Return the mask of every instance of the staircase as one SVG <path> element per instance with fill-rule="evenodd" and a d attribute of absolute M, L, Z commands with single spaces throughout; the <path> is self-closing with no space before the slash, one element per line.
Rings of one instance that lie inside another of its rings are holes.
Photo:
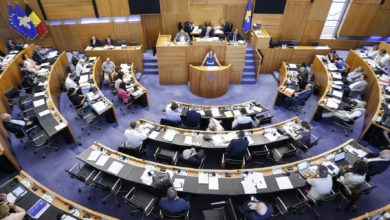
<path fill-rule="evenodd" d="M 251 45 L 248 42 L 247 46 L 245 58 L 245 63 L 242 77 L 241 84 L 256 84 L 256 75 L 255 70 L 254 55 L 254 51 Z"/>
<path fill-rule="evenodd" d="M 157 56 L 153 56 L 152 51 L 153 50 L 148 50 L 143 54 L 144 58 L 144 62 L 143 65 L 144 69 L 143 74 L 150 75 L 158 75 L 158 69 Z"/>

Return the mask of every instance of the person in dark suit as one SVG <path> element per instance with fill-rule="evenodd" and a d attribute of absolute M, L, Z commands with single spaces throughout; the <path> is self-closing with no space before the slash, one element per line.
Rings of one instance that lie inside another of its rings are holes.
<path fill-rule="evenodd" d="M 44 56 L 40 53 L 41 47 L 38 45 L 37 45 L 34 50 L 32 55 L 32 59 L 39 65 L 43 63 L 47 62 L 47 60 L 45 56 Z"/>
<path fill-rule="evenodd" d="M 238 33 L 238 29 L 235 29 L 235 31 L 230 33 L 228 36 L 228 41 L 231 42 L 236 42 L 240 40 L 244 40 L 243 39 L 239 32 Z"/>
<path fill-rule="evenodd" d="M 70 88 L 68 91 L 68 97 L 71 102 L 76 108 L 81 107 L 83 106 L 81 105 L 87 104 L 85 95 L 79 94 L 78 94 L 75 88 Z"/>
<path fill-rule="evenodd" d="M 108 38 L 105 39 L 105 45 L 110 46 L 115 46 L 115 42 L 114 39 L 112 39 L 110 35 L 106 37 Z"/>
<path fill-rule="evenodd" d="M 202 29 L 202 31 L 200 35 L 200 37 L 205 38 L 209 38 L 214 37 L 214 30 L 211 26 L 207 26 L 207 27 Z"/>
<path fill-rule="evenodd" d="M 241 129 L 238 133 L 238 138 L 236 139 L 231 140 L 231 141 L 226 149 L 225 153 L 225 157 L 232 159 L 242 159 L 248 147 L 249 143 L 245 136 L 245 132 L 242 130 Z"/>
<path fill-rule="evenodd" d="M 24 130 L 26 130 L 30 128 L 35 124 L 37 123 L 37 119 L 36 117 L 16 119 L 13 119 L 10 114 L 6 113 L 2 113 L 0 117 L 2 121 L 4 128 L 8 131 L 15 134 L 17 138 L 24 137 Z"/>
<path fill-rule="evenodd" d="M 201 116 L 201 114 L 193 110 L 189 110 L 188 112 L 187 110 L 186 118 L 185 123 L 184 121 L 185 126 L 190 127 L 198 127 L 200 122 Z"/>
<path fill-rule="evenodd" d="M 5 46 L 8 51 L 9 52 L 13 50 L 17 50 L 19 51 L 23 49 L 22 46 L 15 44 L 12 39 L 8 39 L 5 45 Z"/>
<path fill-rule="evenodd" d="M 169 187 L 167 191 L 167 197 L 161 198 L 159 205 L 162 211 L 172 214 L 178 214 L 185 213 L 190 209 L 190 205 L 183 199 L 178 197 L 177 194 L 176 190 L 172 187 Z"/>
<path fill-rule="evenodd" d="M 304 89 L 307 84 L 309 76 L 309 74 L 307 70 L 303 65 L 299 70 L 299 75 L 297 76 L 299 88 L 302 89 L 300 90 Z"/>
<path fill-rule="evenodd" d="M 202 150 L 196 151 L 195 148 L 191 148 L 189 149 L 185 149 L 179 157 L 179 159 L 182 163 L 195 167 L 199 167 L 202 161 L 202 160 L 205 156 L 205 152 Z"/>
<path fill-rule="evenodd" d="M 38 86 L 38 82 L 36 78 L 29 74 L 25 74 L 24 76 L 23 74 L 23 78 L 21 84 L 21 85 L 25 90 L 27 94 L 31 94 Z"/>
<path fill-rule="evenodd" d="M 230 30 L 229 23 L 224 19 L 221 20 L 221 25 L 222 29 L 221 29 L 225 35 L 226 36 L 229 34 Z"/>
<path fill-rule="evenodd" d="M 370 181 L 373 176 L 383 173 L 389 166 L 390 164 L 390 150 L 384 150 L 379 153 L 371 153 L 366 156 L 368 170 L 366 178 L 367 181 Z"/>
<path fill-rule="evenodd" d="M 91 36 L 90 42 L 90 46 L 94 48 L 94 47 L 98 47 L 102 46 L 102 44 L 95 36 Z"/>
<path fill-rule="evenodd" d="M 76 51 L 72 51 L 71 65 L 72 64 L 75 68 L 78 63 L 80 59 L 78 56 L 78 52 Z"/>

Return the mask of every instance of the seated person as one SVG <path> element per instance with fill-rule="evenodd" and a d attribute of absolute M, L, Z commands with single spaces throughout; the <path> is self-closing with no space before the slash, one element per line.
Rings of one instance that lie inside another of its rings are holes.
<path fill-rule="evenodd" d="M 102 46 L 102 44 L 94 35 L 92 36 L 91 37 L 90 42 L 90 46 L 93 47 L 93 48 Z"/>
<path fill-rule="evenodd" d="M 115 46 L 115 43 L 114 38 L 113 40 L 109 34 L 105 40 L 105 45 L 110 46 Z"/>
<path fill-rule="evenodd" d="M 23 49 L 23 47 L 19 45 L 14 43 L 12 39 L 8 39 L 5 45 L 6 48 L 8 52 L 15 50 L 19 51 Z"/>
<path fill-rule="evenodd" d="M 22 76 L 22 80 L 21 85 L 25 90 L 27 94 L 31 94 L 38 86 L 39 82 L 38 83 L 37 78 L 33 77 L 31 74 L 27 74 Z"/>
<path fill-rule="evenodd" d="M 11 204 L 7 202 L 7 196 L 5 193 L 1 193 L 0 196 L 0 219 L 3 220 L 21 220 L 25 219 L 26 211 L 22 208 L 14 204 Z"/>
<path fill-rule="evenodd" d="M 376 45 L 372 47 L 365 51 L 365 55 L 366 55 L 371 58 L 375 58 L 378 54 L 379 53 L 378 49 L 378 45 Z"/>
<path fill-rule="evenodd" d="M 169 187 L 167 191 L 167 197 L 164 197 L 160 199 L 159 205 L 162 211 L 172 214 L 178 214 L 185 213 L 190 210 L 190 206 L 185 200 L 178 197 L 177 194 L 176 190 L 172 187 Z"/>
<path fill-rule="evenodd" d="M 75 82 L 76 78 L 76 74 L 74 73 L 68 73 L 68 75 L 65 81 L 65 89 L 68 91 L 72 88 L 76 90 L 78 90 L 79 87 L 77 83 Z"/>
<path fill-rule="evenodd" d="M 227 37 L 229 42 L 236 42 L 242 40 L 243 40 L 243 39 L 239 32 L 238 33 L 238 29 L 235 29 L 234 32 L 229 33 L 228 37 Z"/>
<path fill-rule="evenodd" d="M 85 72 L 87 68 L 86 69 L 86 64 L 84 59 L 79 59 L 79 62 L 77 63 L 75 72 L 78 78 L 80 77 L 81 73 Z"/>
<path fill-rule="evenodd" d="M 116 67 L 114 62 L 109 59 L 111 58 L 107 57 L 105 61 L 104 61 L 102 65 L 103 77 L 104 82 L 107 84 L 110 82 L 111 82 L 111 74 L 114 72 Z"/>
<path fill-rule="evenodd" d="M 332 112 L 327 113 L 323 113 L 322 116 L 323 118 L 334 117 L 335 117 L 345 122 L 351 122 L 356 120 L 362 116 L 364 116 L 365 110 L 365 108 L 357 107 L 356 107 L 350 111 L 339 110 Z"/>
<path fill-rule="evenodd" d="M 299 134 L 300 138 L 300 140 L 299 141 L 306 146 L 308 146 L 309 147 L 311 143 L 311 129 L 312 129 L 310 125 L 307 121 L 303 121 L 302 120 L 301 125 L 304 130 Z"/>
<path fill-rule="evenodd" d="M 329 194 L 331 192 L 333 185 L 332 177 L 328 174 L 328 170 L 325 166 L 321 165 L 318 165 L 318 171 L 317 169 L 318 175 L 316 174 L 309 176 L 306 180 L 307 182 L 311 187 L 307 194 L 307 197 L 312 200 L 317 201 L 321 199 L 325 196 Z"/>
<path fill-rule="evenodd" d="M 390 163 L 390 150 L 383 150 L 379 153 L 371 153 L 366 156 L 367 160 L 366 158 L 368 170 L 367 175 L 367 181 L 370 181 L 373 176 L 383 173 L 389 167 Z"/>
<path fill-rule="evenodd" d="M 75 106 L 77 108 L 81 108 L 88 105 L 88 102 L 86 102 L 86 96 L 77 93 L 76 89 L 72 88 L 71 87 L 68 91 L 68 97 L 74 107 Z"/>
<path fill-rule="evenodd" d="M 112 82 L 114 82 L 115 83 L 117 79 L 119 72 L 121 72 L 121 68 L 119 67 L 115 67 L 114 73 L 113 71 L 111 74 L 111 78 Z"/>
<path fill-rule="evenodd" d="M 329 55 L 328 53 L 328 58 L 333 64 L 335 61 L 335 60 L 337 53 L 336 55 L 336 50 L 330 50 Z"/>
<path fill-rule="evenodd" d="M 207 54 L 202 63 L 202 66 L 221 66 L 221 65 L 218 60 L 213 50 L 210 50 Z"/>
<path fill-rule="evenodd" d="M 121 82 L 119 88 L 117 92 L 118 92 L 118 96 L 119 96 L 123 103 L 124 104 L 128 104 L 129 100 L 131 100 L 132 96 L 131 92 L 129 91 L 127 91 L 126 84 L 127 83 Z"/>
<path fill-rule="evenodd" d="M 387 61 L 388 59 L 389 61 L 390 57 L 387 53 L 385 49 L 381 49 L 374 59 L 374 60 L 380 67 L 384 67 L 386 65 Z"/>
<path fill-rule="evenodd" d="M 190 35 L 194 28 L 194 26 L 192 22 L 188 21 L 184 22 L 184 31 Z"/>
<path fill-rule="evenodd" d="M 241 211 L 243 213 L 247 220 L 267 220 L 272 218 L 273 210 L 273 208 L 271 204 L 267 204 L 264 202 L 258 200 L 254 197 L 252 196 L 250 201 L 246 202 L 244 206 Z"/>
<path fill-rule="evenodd" d="M 251 117 L 247 116 L 247 112 L 245 108 L 241 108 L 240 111 L 240 115 L 236 117 L 232 123 L 232 127 L 234 130 L 237 126 L 238 125 L 247 124 L 252 123 L 252 127 L 255 127 L 255 123 L 253 121 Z"/>
<path fill-rule="evenodd" d="M 136 149 L 141 147 L 143 143 L 143 141 L 147 138 L 145 134 L 143 134 L 137 127 L 139 122 L 133 121 L 131 122 L 130 123 L 130 127 L 124 131 L 124 141 L 125 139 L 124 147 L 126 147 Z"/>
<path fill-rule="evenodd" d="M 226 149 L 225 153 L 224 153 L 226 158 L 233 159 L 242 159 L 242 158 L 245 154 L 248 147 L 249 143 L 246 137 L 245 138 L 245 133 L 243 130 L 239 130 L 241 131 L 238 131 L 238 138 L 236 139 L 232 139 Z"/>
<path fill-rule="evenodd" d="M 40 68 L 40 66 L 36 64 L 37 63 L 33 60 L 29 58 L 27 54 L 23 54 L 22 57 L 24 65 L 29 71 L 36 73 Z"/>
<path fill-rule="evenodd" d="M 201 118 L 201 114 L 195 111 L 190 109 L 191 110 L 188 110 L 186 114 L 186 118 L 184 124 L 186 127 L 190 127 L 194 128 L 199 126 Z"/>
<path fill-rule="evenodd" d="M 299 70 L 299 73 L 297 77 L 298 81 L 299 88 L 301 89 L 301 90 L 305 88 L 308 82 L 309 74 L 309 73 L 306 68 L 307 67 L 301 66 Z"/>
<path fill-rule="evenodd" d="M 343 82 L 349 84 L 354 82 L 359 79 L 360 79 L 363 74 L 364 70 L 365 72 L 364 68 L 360 67 L 356 67 L 358 68 L 355 68 L 352 72 L 348 73 L 345 79 L 344 81 L 343 79 Z"/>
<path fill-rule="evenodd" d="M 194 167 L 199 167 L 203 158 L 205 157 L 205 153 L 203 150 L 199 150 L 197 153 L 194 147 L 189 149 L 184 149 L 181 155 L 179 155 L 179 160 L 184 163 L 190 165 Z"/>
<path fill-rule="evenodd" d="M 344 89 L 343 97 L 346 97 L 355 98 L 358 96 L 359 96 L 363 95 L 368 86 L 368 84 L 366 80 L 366 76 L 365 75 L 361 75 L 360 78 L 356 79 L 354 82 L 349 85 L 343 85 L 343 91 Z"/>
<path fill-rule="evenodd" d="M 210 38 L 214 37 L 214 30 L 211 26 L 207 26 L 207 27 L 202 29 L 200 36 L 202 38 Z"/>
<path fill-rule="evenodd" d="M 384 71 L 386 75 L 390 75 L 390 59 L 388 60 L 387 61 L 386 65 L 383 69 L 383 71 Z"/>
<path fill-rule="evenodd" d="M 75 67 L 76 67 L 80 59 L 78 56 L 78 52 L 76 51 L 72 51 L 71 64 Z"/>
<path fill-rule="evenodd" d="M 346 66 L 344 60 L 340 57 L 337 55 L 335 59 L 335 63 L 334 63 L 338 70 L 343 74 L 344 74 L 346 70 Z"/>
<path fill-rule="evenodd" d="M 116 89 L 119 89 L 120 84 L 123 82 L 124 82 L 123 79 L 123 72 L 119 72 L 116 78 L 116 80 L 114 86 Z"/>
<path fill-rule="evenodd" d="M 221 22 L 221 30 L 224 34 L 226 36 L 228 35 L 230 31 L 230 27 L 228 22 L 224 19 L 222 19 Z"/>
<path fill-rule="evenodd" d="M 18 65 L 20 68 L 20 72 L 21 70 L 22 75 L 35 75 L 37 71 L 35 69 L 31 69 L 29 70 L 26 66 L 24 62 L 19 62 Z"/>
<path fill-rule="evenodd" d="M 311 83 L 306 85 L 304 90 L 300 92 L 295 92 L 293 96 L 289 97 L 286 96 L 284 99 L 284 107 L 288 109 L 295 105 L 301 105 L 301 106 L 305 105 L 305 103 L 310 97 L 313 92 L 313 83 L 312 85 Z"/>
<path fill-rule="evenodd" d="M 211 131 L 224 131 L 224 129 L 220 122 L 219 120 L 218 122 L 218 120 L 214 118 L 210 118 L 209 120 L 208 129 L 206 130 Z"/>
<path fill-rule="evenodd" d="M 177 33 L 174 39 L 174 41 L 175 43 L 180 42 L 186 42 L 186 43 L 190 42 L 190 38 L 189 34 L 184 31 L 184 29 L 181 29 L 180 32 Z"/>
<path fill-rule="evenodd" d="M 47 62 L 47 58 L 40 52 L 41 48 L 39 45 L 36 45 L 36 46 L 33 52 L 32 57 L 33 60 L 37 62 L 36 63 L 40 65 L 41 64 Z"/>
<path fill-rule="evenodd" d="M 178 110 L 178 104 L 177 106 L 176 102 L 172 102 L 169 106 L 168 104 L 164 110 L 165 112 L 165 119 L 172 122 L 180 123 L 181 119 L 181 114 Z"/>
<path fill-rule="evenodd" d="M 34 126 L 35 123 L 37 123 L 37 119 L 36 117 L 26 118 L 20 118 L 22 119 L 17 118 L 13 119 L 10 114 L 6 113 L 2 113 L 0 117 L 2 121 L 4 128 L 8 131 L 15 134 L 17 137 L 21 137 L 17 135 L 24 132 L 23 131 L 28 129 Z M 24 135 L 20 136 L 23 137 Z"/>
<path fill-rule="evenodd" d="M 343 175 L 341 175 L 338 179 L 339 182 L 348 187 L 355 187 L 361 185 L 365 180 L 368 169 L 366 161 L 360 160 L 356 162 L 355 162 L 352 168 L 346 170 Z"/>

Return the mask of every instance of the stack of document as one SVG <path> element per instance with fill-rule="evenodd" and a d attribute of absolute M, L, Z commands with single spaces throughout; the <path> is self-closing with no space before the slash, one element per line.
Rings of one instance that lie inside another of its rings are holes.
<path fill-rule="evenodd" d="M 365 157 L 367 154 L 368 153 L 360 149 L 356 149 L 356 148 L 350 145 L 348 145 L 344 147 L 345 150 L 359 157 L 360 158 L 362 158 Z"/>
<path fill-rule="evenodd" d="M 230 118 L 234 117 L 233 116 L 233 112 L 231 111 L 226 111 L 224 112 L 225 116 L 225 117 Z"/>
<path fill-rule="evenodd" d="M 289 62 L 288 67 L 292 69 L 297 69 L 297 65 L 295 64 L 290 64 Z"/>
<path fill-rule="evenodd" d="M 330 63 L 327 65 L 329 70 L 332 71 L 337 71 L 338 70 L 336 66 L 332 63 Z"/>
<path fill-rule="evenodd" d="M 244 190 L 246 194 L 255 194 L 257 191 L 257 189 L 263 189 L 267 188 L 267 185 L 264 178 L 263 174 L 259 172 L 251 172 L 245 176 L 243 181 L 241 183 L 243 186 Z M 247 187 L 249 188 L 246 188 Z"/>
<path fill-rule="evenodd" d="M 156 169 L 156 167 L 152 165 L 147 165 L 146 164 L 145 169 L 140 179 L 141 179 L 143 183 L 145 183 L 147 185 L 151 185 L 153 182 L 151 174 L 150 176 L 149 173 L 151 171 L 155 171 Z"/>
<path fill-rule="evenodd" d="M 332 91 L 332 95 L 337 97 L 342 98 L 343 94 L 344 93 L 339 91 L 333 90 Z"/>
<path fill-rule="evenodd" d="M 289 178 L 290 177 L 277 177 L 276 179 L 278 186 L 280 190 L 288 189 L 292 189 L 293 187 Z"/>
<path fill-rule="evenodd" d="M 270 141 L 273 142 L 277 140 L 280 135 L 276 130 L 277 129 L 271 128 L 273 129 L 266 129 L 269 130 L 264 132 L 267 132 L 263 135 Z"/>
<path fill-rule="evenodd" d="M 55 126 L 56 131 L 57 131 L 61 130 L 67 126 L 65 123 L 62 122 L 60 123 L 59 124 Z"/>
<path fill-rule="evenodd" d="M 262 108 L 257 106 L 253 106 L 252 109 L 257 112 L 262 112 L 263 109 Z"/>
<path fill-rule="evenodd" d="M 148 138 L 155 139 L 156 139 L 159 134 L 160 133 L 156 131 L 152 131 L 148 137 Z"/>
<path fill-rule="evenodd" d="M 176 131 L 172 129 L 168 129 L 165 133 L 163 137 L 163 139 L 167 141 L 172 142 L 176 135 Z"/>
<path fill-rule="evenodd" d="M 186 136 L 184 142 L 184 144 L 191 146 L 200 146 L 201 144 L 197 139 L 197 137 L 195 136 Z"/>
<path fill-rule="evenodd" d="M 39 116 L 42 117 L 46 115 L 51 113 L 49 109 L 45 110 L 39 113 Z"/>
<path fill-rule="evenodd" d="M 58 53 L 58 51 L 53 51 L 49 53 L 47 57 L 49 59 L 56 57 Z"/>
<path fill-rule="evenodd" d="M 95 151 L 92 151 L 87 159 L 89 161 L 96 161 L 99 156 L 101 155 L 101 151 L 97 150 L 93 150 Z"/>
<path fill-rule="evenodd" d="M 185 179 L 177 178 L 175 178 L 173 185 L 176 190 L 179 191 L 183 191 L 184 187 L 184 185 Z"/>
<path fill-rule="evenodd" d="M 211 174 L 209 174 L 209 178 L 208 181 L 209 185 L 208 186 L 209 190 L 219 190 L 219 174 L 216 173 L 215 175 Z"/>
<path fill-rule="evenodd" d="M 341 81 L 342 77 L 341 74 L 338 72 L 333 72 L 331 73 L 334 80 L 335 79 L 340 79 Z"/>
<path fill-rule="evenodd" d="M 330 108 L 334 109 L 338 109 L 339 105 L 341 102 L 342 101 L 334 98 L 331 98 L 327 99 L 327 100 L 325 105 Z"/>
<path fill-rule="evenodd" d="M 104 166 L 110 157 L 109 156 L 105 154 L 101 154 L 101 155 L 97 161 L 96 160 L 96 165 L 100 166 Z"/>
<path fill-rule="evenodd" d="M 94 103 L 91 105 L 92 107 L 99 115 L 103 113 L 107 108 L 106 104 L 102 101 L 100 101 L 95 103 Z"/>

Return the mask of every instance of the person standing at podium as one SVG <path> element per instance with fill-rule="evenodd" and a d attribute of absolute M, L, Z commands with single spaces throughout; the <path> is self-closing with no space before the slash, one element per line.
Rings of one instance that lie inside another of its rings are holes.
<path fill-rule="evenodd" d="M 181 29 L 176 35 L 174 39 L 174 43 L 180 42 L 185 43 L 183 42 L 187 43 L 190 42 L 190 35 L 189 37 L 188 33 L 185 32 L 184 29 Z"/>
<path fill-rule="evenodd" d="M 220 66 L 220 64 L 216 56 L 215 55 L 214 51 L 211 49 L 206 56 L 202 64 L 202 66 Z"/>

